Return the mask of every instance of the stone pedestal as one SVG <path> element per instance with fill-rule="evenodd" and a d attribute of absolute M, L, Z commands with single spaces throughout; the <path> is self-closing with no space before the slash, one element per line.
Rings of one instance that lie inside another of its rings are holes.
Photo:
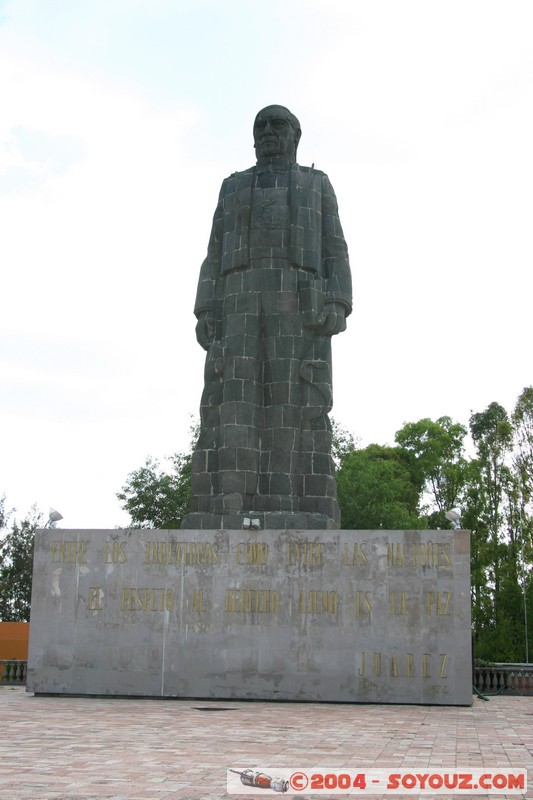
<path fill-rule="evenodd" d="M 387 531 L 239 530 L 40 530 L 36 536 L 27 688 L 34 693 L 252 699 L 301 701 L 452 704 L 471 704 L 469 533 L 465 531 Z"/>

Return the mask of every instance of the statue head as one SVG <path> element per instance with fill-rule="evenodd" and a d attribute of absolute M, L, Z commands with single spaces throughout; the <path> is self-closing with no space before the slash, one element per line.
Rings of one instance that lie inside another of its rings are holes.
<path fill-rule="evenodd" d="M 301 134 L 300 124 L 297 118 L 285 107 L 278 105 L 271 105 L 258 112 L 254 122 L 253 132 L 254 136 L 254 144 L 257 158 L 283 155 L 295 163 L 297 149 Z"/>

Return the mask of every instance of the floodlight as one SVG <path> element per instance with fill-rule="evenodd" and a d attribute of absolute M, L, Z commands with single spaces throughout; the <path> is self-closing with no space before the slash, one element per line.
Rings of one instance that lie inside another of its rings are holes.
<path fill-rule="evenodd" d="M 49 516 L 48 521 L 44 527 L 54 528 L 57 526 L 57 522 L 63 519 L 63 515 L 60 512 L 53 508 L 49 508 Z"/>
<path fill-rule="evenodd" d="M 454 508 L 449 510 L 450 511 L 445 512 L 445 518 L 452 522 L 452 529 L 456 530 L 461 528 L 460 519 L 461 521 L 461 509 L 457 507 Z"/>

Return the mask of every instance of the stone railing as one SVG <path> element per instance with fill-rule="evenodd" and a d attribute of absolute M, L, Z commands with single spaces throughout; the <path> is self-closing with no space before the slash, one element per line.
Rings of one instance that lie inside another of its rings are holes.
<path fill-rule="evenodd" d="M 520 664 L 496 663 L 490 666 L 474 666 L 474 687 L 482 694 L 490 694 L 503 693 L 517 695 L 533 695 L 533 664 Z M 22 660 L 0 660 L 0 685 L 26 685 L 27 662 Z"/>
<path fill-rule="evenodd" d="M 488 694 L 501 693 L 520 695 L 533 695 L 533 664 L 496 663 L 490 666 L 474 666 L 474 686 L 479 692 Z"/>
<path fill-rule="evenodd" d="M 15 660 L 0 660 L 0 685 L 26 685 L 26 680 L 27 662 L 23 660 Z"/>

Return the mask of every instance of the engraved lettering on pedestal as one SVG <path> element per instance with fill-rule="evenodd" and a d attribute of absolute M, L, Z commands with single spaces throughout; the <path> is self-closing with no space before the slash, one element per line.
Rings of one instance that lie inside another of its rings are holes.
<path fill-rule="evenodd" d="M 51 541 L 51 559 L 52 563 L 72 564 L 86 564 L 86 548 L 87 542 L 74 540 L 72 541 Z"/>
<path fill-rule="evenodd" d="M 237 564 L 242 565 L 259 566 L 267 564 L 269 548 L 267 543 L 259 542 L 242 542 L 237 545 L 237 553 L 236 558 Z"/>
<path fill-rule="evenodd" d="M 174 595 L 172 590 L 161 588 L 137 588 L 123 587 L 121 594 L 121 610 L 132 611 L 153 612 L 172 611 L 174 607 Z"/>
<path fill-rule="evenodd" d="M 102 604 L 103 592 L 101 587 L 89 587 L 88 605 L 88 609 L 92 611 L 99 611 L 103 609 Z"/>
<path fill-rule="evenodd" d="M 355 613 L 357 617 L 364 615 L 370 615 L 372 610 L 371 599 L 370 601 L 371 596 L 370 592 L 357 590 L 355 597 Z"/>
<path fill-rule="evenodd" d="M 447 678 L 446 668 L 447 662 L 447 654 L 440 654 L 441 664 L 440 669 L 440 673 L 439 678 L 443 679 Z"/>
<path fill-rule="evenodd" d="M 452 562 L 446 545 L 438 544 L 439 552 L 441 557 L 439 562 L 436 566 L 451 566 Z"/>
<path fill-rule="evenodd" d="M 448 695 L 448 689 L 447 685 L 443 684 L 440 685 L 434 684 L 427 687 L 426 692 L 431 695 Z"/>
<path fill-rule="evenodd" d="M 357 675 L 361 677 L 365 677 L 369 666 L 370 672 L 374 677 L 403 677 L 411 679 L 415 677 L 415 654 L 410 652 L 388 654 L 380 652 L 372 653 L 371 666 L 368 665 L 366 658 L 367 652 L 361 652 L 359 659 L 359 663 L 357 669 Z M 429 666 L 429 654 L 424 654 L 422 662 L 422 668 L 424 677 L 430 677 Z M 441 677 L 445 677 L 444 670 L 447 658 L 444 654 L 441 658 L 441 664 L 444 665 L 441 670 Z"/>
<path fill-rule="evenodd" d="M 424 679 L 431 678 L 430 660 L 432 657 L 432 655 L 424 652 L 422 660 L 422 674 Z M 447 662 L 448 654 L 439 654 L 439 679 L 447 679 Z"/>
<path fill-rule="evenodd" d="M 452 592 L 447 591 L 445 592 L 427 592 L 426 603 L 426 613 L 429 615 L 434 614 L 438 616 L 449 615 L 451 614 L 451 608 Z"/>
<path fill-rule="evenodd" d="M 387 566 L 406 566 L 405 546 L 399 543 L 395 544 L 387 543 Z"/>
<path fill-rule="evenodd" d="M 387 543 L 387 562 L 388 566 L 401 567 L 447 567 L 451 566 L 451 559 L 446 544 L 431 542 L 427 543 L 413 542 L 409 545 L 408 543 Z"/>
<path fill-rule="evenodd" d="M 288 542 L 286 545 L 286 564 L 289 566 L 294 564 L 309 569 L 320 568 L 322 565 L 322 543 L 318 542 L 301 541 L 303 542 Z"/>
<path fill-rule="evenodd" d="M 381 670 L 382 662 L 381 653 L 377 652 L 379 653 L 374 653 L 374 675 L 377 677 L 381 676 Z"/>
<path fill-rule="evenodd" d="M 358 669 L 358 673 L 361 677 L 365 675 L 365 657 L 366 653 L 362 651 L 361 656 L 361 663 Z"/>
<path fill-rule="evenodd" d="M 361 566 L 367 563 L 366 546 L 366 542 L 360 543 L 361 544 L 356 543 L 352 545 L 344 544 L 343 553 L 343 564 L 346 566 Z"/>
<path fill-rule="evenodd" d="M 127 556 L 125 550 L 125 543 L 117 542 L 110 542 L 106 542 L 105 559 L 105 564 L 116 564 L 125 563 L 127 560 Z"/>
<path fill-rule="evenodd" d="M 373 683 L 365 678 L 360 681 L 359 688 L 360 693 L 365 694 L 369 694 L 378 690 L 378 686 L 376 683 Z"/>
<path fill-rule="evenodd" d="M 221 563 L 214 543 L 189 541 L 185 542 L 159 541 L 145 543 L 145 564 L 203 566 Z"/>
<path fill-rule="evenodd" d="M 429 661 L 431 658 L 431 654 L 424 653 L 423 656 L 423 678 L 429 678 L 431 677 L 430 670 Z"/>
<path fill-rule="evenodd" d="M 206 611 L 206 606 L 204 596 L 204 590 L 193 590 L 192 609 L 194 611 L 201 613 Z"/>
<path fill-rule="evenodd" d="M 252 589 L 226 589 L 225 594 L 225 606 L 224 611 L 227 613 L 252 613 L 269 614 L 278 613 L 279 609 L 279 592 L 274 590 L 260 589 L 256 590 Z"/>
<path fill-rule="evenodd" d="M 392 616 L 401 615 L 408 615 L 406 592 L 404 591 L 399 592 L 391 591 L 391 603 L 390 608 Z"/>
<path fill-rule="evenodd" d="M 338 607 L 338 598 L 336 590 L 327 591 L 309 590 L 300 592 L 298 607 L 300 613 L 321 614 L 336 614 Z"/>

